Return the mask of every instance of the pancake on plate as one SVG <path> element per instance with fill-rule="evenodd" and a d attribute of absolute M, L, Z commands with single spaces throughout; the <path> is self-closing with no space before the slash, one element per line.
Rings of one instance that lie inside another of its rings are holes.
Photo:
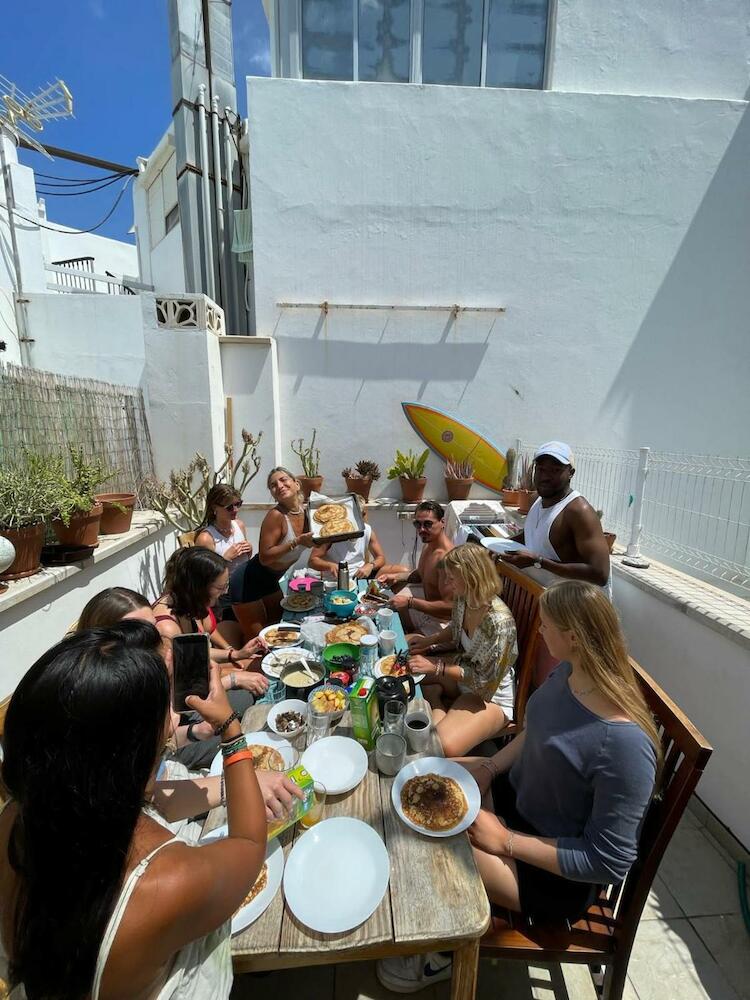
<path fill-rule="evenodd" d="M 403 677 L 410 673 L 408 662 L 408 656 L 400 658 L 397 654 L 392 654 L 381 659 L 380 666 L 381 673 L 385 676 Z"/>
<path fill-rule="evenodd" d="M 300 629 L 281 626 L 267 631 L 262 637 L 267 646 L 271 648 L 281 648 L 295 644 L 299 641 L 300 635 Z"/>
<path fill-rule="evenodd" d="M 323 504 L 313 513 L 313 520 L 320 524 L 327 524 L 328 522 L 347 519 L 347 511 L 345 505 L 337 503 Z"/>
<path fill-rule="evenodd" d="M 255 899 L 266 887 L 268 879 L 268 871 L 267 864 L 264 863 L 258 876 L 255 882 L 238 908 L 236 913 Z"/>
<path fill-rule="evenodd" d="M 289 609 L 297 611 L 305 611 L 311 609 L 317 603 L 317 599 L 312 595 L 307 593 L 301 594 L 296 594 L 292 593 L 287 595 L 285 603 Z"/>
<path fill-rule="evenodd" d="M 267 745 L 259 744 L 248 745 L 248 750 L 252 751 L 254 767 L 258 770 L 277 770 L 283 767 L 284 761 L 282 754 L 277 750 Z"/>
<path fill-rule="evenodd" d="M 468 807 L 464 793 L 459 784 L 452 778 L 432 773 L 417 775 L 406 782 L 401 791 L 401 806 L 408 819 L 416 825 L 432 831 L 445 831 L 457 825 L 466 815 Z"/>
<path fill-rule="evenodd" d="M 326 633 L 326 643 L 330 645 L 337 643 L 345 643 L 358 644 L 363 635 L 369 634 L 369 628 L 356 622 L 348 622 L 333 628 Z"/>

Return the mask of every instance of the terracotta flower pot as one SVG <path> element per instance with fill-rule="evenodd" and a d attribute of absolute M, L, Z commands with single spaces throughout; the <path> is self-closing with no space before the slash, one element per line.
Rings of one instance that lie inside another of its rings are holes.
<path fill-rule="evenodd" d="M 401 486 L 402 498 L 403 502 L 408 503 L 418 503 L 422 501 L 427 481 L 427 478 L 414 479 L 401 476 L 399 480 Z"/>
<path fill-rule="evenodd" d="M 346 486 L 348 492 L 354 492 L 368 501 L 373 480 L 370 476 L 354 478 L 345 477 Z"/>
<path fill-rule="evenodd" d="M 21 528 L 0 528 L 0 533 L 12 543 L 16 551 L 15 558 L 7 570 L 0 574 L 0 579 L 7 580 L 21 579 L 33 575 L 41 569 L 40 559 L 42 547 L 44 542 L 45 528 L 43 522 Z"/>
<path fill-rule="evenodd" d="M 446 488 L 449 500 L 464 500 L 468 499 L 474 480 L 473 478 L 464 479 L 450 478 L 446 476 L 445 481 Z"/>
<path fill-rule="evenodd" d="M 135 493 L 108 493 L 96 495 L 96 501 L 102 505 L 103 509 L 99 530 L 100 535 L 122 534 L 130 530 L 136 497 Z"/>
<path fill-rule="evenodd" d="M 519 491 L 515 489 L 502 489 L 502 503 L 506 506 L 513 507 L 517 507 L 519 503 Z"/>
<path fill-rule="evenodd" d="M 519 513 L 528 513 L 537 496 L 536 491 L 530 490 L 524 490 L 522 489 L 518 491 L 519 502 L 518 500 L 518 509 Z"/>
<path fill-rule="evenodd" d="M 306 477 L 301 475 L 296 477 L 302 488 L 304 500 L 308 500 L 312 491 L 320 492 L 323 482 L 323 477 Z"/>
<path fill-rule="evenodd" d="M 613 533 L 604 531 L 604 536 L 607 542 L 610 554 L 613 550 L 614 544 L 617 536 Z"/>
<path fill-rule="evenodd" d="M 67 545 L 96 547 L 98 543 L 99 527 L 103 511 L 103 505 L 96 502 L 88 512 L 79 511 L 71 516 L 70 523 L 67 527 L 62 520 L 58 518 L 52 521 L 52 527 L 59 543 Z"/>

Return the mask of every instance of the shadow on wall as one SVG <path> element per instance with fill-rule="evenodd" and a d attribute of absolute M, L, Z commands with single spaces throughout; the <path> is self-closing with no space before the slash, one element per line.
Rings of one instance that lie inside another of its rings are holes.
<path fill-rule="evenodd" d="M 750 115 L 745 111 L 672 263 L 617 374 L 600 413 L 609 424 L 626 424 L 623 437 L 637 445 L 647 445 L 666 450 L 675 449 L 675 435 L 684 441 L 686 430 L 693 436 L 695 453 L 746 454 L 746 432 L 750 417 L 748 327 L 750 323 L 750 182 L 748 172 L 750 153 Z"/>

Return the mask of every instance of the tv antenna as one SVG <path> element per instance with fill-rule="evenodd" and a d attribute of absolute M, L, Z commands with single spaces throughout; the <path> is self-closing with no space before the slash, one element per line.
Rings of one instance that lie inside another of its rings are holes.
<path fill-rule="evenodd" d="M 37 141 L 34 135 L 42 132 L 46 122 L 57 119 L 67 118 L 73 116 L 73 98 L 66 84 L 60 78 L 55 82 L 40 88 L 29 96 L 15 84 L 0 73 L 0 124 L 11 130 L 17 136 L 21 136 L 35 149 L 50 159 L 52 158 L 41 143 Z"/>

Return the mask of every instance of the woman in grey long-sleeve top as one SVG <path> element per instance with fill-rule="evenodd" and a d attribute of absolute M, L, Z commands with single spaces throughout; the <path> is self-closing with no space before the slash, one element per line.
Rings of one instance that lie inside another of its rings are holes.
<path fill-rule="evenodd" d="M 598 886 L 622 880 L 636 858 L 641 825 L 652 794 L 661 752 L 657 732 L 628 660 L 624 638 L 614 609 L 599 587 L 571 580 L 548 589 L 541 599 L 542 632 L 550 652 L 563 662 L 528 701 L 525 731 L 491 759 L 473 758 L 464 760 L 485 794 L 491 789 L 494 810 L 483 809 L 469 832 L 480 872 L 492 903 L 539 918 L 578 918 L 594 900 Z"/>

